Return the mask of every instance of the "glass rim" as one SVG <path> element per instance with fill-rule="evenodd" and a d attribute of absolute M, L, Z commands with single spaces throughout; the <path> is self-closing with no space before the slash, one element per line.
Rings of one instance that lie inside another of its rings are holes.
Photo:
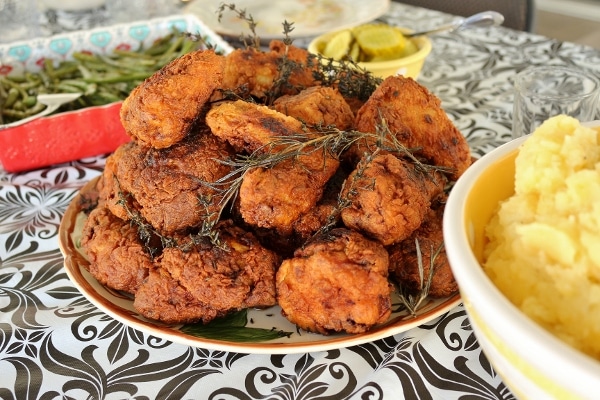
<path fill-rule="evenodd" d="M 570 99 L 579 98 L 583 99 L 600 94 L 600 80 L 594 76 L 591 72 L 583 69 L 560 65 L 549 65 L 547 66 L 531 66 L 517 73 L 514 83 L 515 90 L 517 90 L 524 87 L 523 79 L 535 73 L 544 73 L 549 74 L 556 73 L 567 74 L 570 76 L 574 76 L 579 77 L 582 81 L 587 80 L 592 84 L 592 88 L 584 93 L 573 95 L 555 95 L 532 93 L 528 94 L 528 96 L 540 99 Z"/>

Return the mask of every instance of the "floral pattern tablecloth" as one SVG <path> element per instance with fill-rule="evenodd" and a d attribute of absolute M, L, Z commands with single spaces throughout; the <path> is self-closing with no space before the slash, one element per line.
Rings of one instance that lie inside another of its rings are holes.
<path fill-rule="evenodd" d="M 476 340 L 463 307 L 458 306 L 442 316 L 419 327 L 385 339 L 349 348 L 305 354 L 271 355 L 243 354 L 189 347 L 144 334 L 116 321 L 93 306 L 73 285 L 65 272 L 57 238 L 61 218 L 67 206 L 84 184 L 101 173 L 106 155 L 27 172 L 12 174 L 0 171 L 0 398 L 5 399 L 271 399 L 452 399 L 456 398 L 499 399 L 514 398 L 487 360 Z M 512 81 L 516 73 L 530 65 L 553 64 L 574 65 L 600 74 L 600 50 L 499 27 L 433 36 L 433 49 L 418 80 L 442 99 L 443 107 L 468 140 L 475 155 L 480 155 L 509 140 L 512 108 Z M 393 3 L 383 20 L 412 28 L 432 26 L 453 19 L 448 15 Z"/>

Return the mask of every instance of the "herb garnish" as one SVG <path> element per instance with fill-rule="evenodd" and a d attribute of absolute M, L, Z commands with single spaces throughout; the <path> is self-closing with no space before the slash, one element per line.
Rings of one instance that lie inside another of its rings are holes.
<path fill-rule="evenodd" d="M 420 282 L 420 287 L 416 294 L 401 285 L 398 290 L 400 299 L 402 304 L 413 317 L 416 317 L 416 313 L 423 302 L 428 296 L 435 271 L 435 260 L 444 247 L 443 242 L 434 252 L 433 245 L 430 252 L 428 275 L 425 277 L 424 267 L 421 250 L 418 239 L 415 239 L 415 243 L 417 256 Z"/>
<path fill-rule="evenodd" d="M 281 330 L 246 327 L 248 321 L 247 310 L 245 309 L 220 318 L 215 319 L 207 324 L 197 323 L 199 324 L 188 324 L 182 327 L 179 331 L 193 336 L 216 340 L 239 342 L 262 342 L 290 336 L 293 332 L 286 332 Z"/>

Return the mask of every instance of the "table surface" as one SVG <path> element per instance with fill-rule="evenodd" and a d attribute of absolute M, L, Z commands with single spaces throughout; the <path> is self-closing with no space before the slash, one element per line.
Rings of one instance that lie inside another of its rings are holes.
<path fill-rule="evenodd" d="M 243 354 L 189 347 L 153 337 L 121 324 L 94 307 L 75 288 L 65 272 L 58 244 L 58 232 L 61 218 L 70 202 L 85 183 L 101 174 L 107 156 L 99 156 L 29 172 L 11 174 L 0 170 L 0 371 L 0 398 L 82 398 L 105 399 L 130 398 L 283 399 L 315 399 L 460 398 L 510 399 L 514 397 L 488 362 L 475 337 L 463 307 L 459 305 L 441 317 L 401 334 L 371 343 L 343 349 L 303 354 L 271 355 Z M 433 36 L 433 49 L 418 80 L 441 98 L 443 107 L 467 139 L 475 155 L 481 155 L 510 139 L 512 104 L 512 82 L 516 73 L 529 66 L 555 64 L 576 66 L 600 74 L 600 51 L 523 32 L 498 27 Z M 394 3 L 382 20 L 411 28 L 432 26 L 453 19 L 449 15 Z"/>

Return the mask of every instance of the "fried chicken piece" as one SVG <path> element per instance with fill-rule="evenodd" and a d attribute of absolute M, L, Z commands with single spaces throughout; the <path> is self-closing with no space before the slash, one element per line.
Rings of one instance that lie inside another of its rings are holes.
<path fill-rule="evenodd" d="M 440 199 L 436 199 L 432 208 L 428 212 L 422 224 L 410 237 L 403 241 L 387 248 L 390 255 L 390 276 L 403 287 L 405 287 L 415 294 L 421 286 L 421 280 L 419 272 L 417 249 L 415 240 L 418 240 L 423 262 L 423 274 L 425 281 L 430 273 L 430 264 L 432 249 L 434 254 L 443 244 L 442 222 L 446 196 L 442 195 Z M 434 273 L 429 291 L 430 297 L 446 297 L 458 292 L 458 287 L 451 270 L 444 248 L 442 248 L 434 260 Z"/>
<path fill-rule="evenodd" d="M 201 321 L 207 323 L 214 319 L 225 315 L 214 308 L 207 304 L 198 302 L 187 289 L 174 279 L 170 275 L 165 269 L 157 268 L 150 271 L 147 279 L 141 287 L 134 299 L 134 307 L 140 314 L 149 319 L 160 321 L 167 324 L 194 323 Z"/>
<path fill-rule="evenodd" d="M 166 149 L 155 149 L 135 141 L 118 150 L 110 156 L 104 173 L 107 189 L 103 195 L 107 198 L 108 207 L 117 215 L 125 219 L 130 219 L 121 200 L 125 201 L 129 210 L 136 211 L 161 234 L 168 235 L 178 231 L 199 226 L 209 218 L 215 218 L 221 207 L 218 203 L 222 196 L 206 184 L 217 180 L 231 171 L 231 167 L 219 161 L 232 157 L 234 150 L 226 143 L 206 131 L 197 133 Z"/>
<path fill-rule="evenodd" d="M 222 99 L 226 91 L 231 91 L 243 97 L 251 96 L 258 99 L 264 103 L 268 103 L 281 95 L 288 94 L 295 94 L 307 87 L 317 84 L 312 75 L 312 70 L 316 64 L 314 57 L 304 49 L 293 46 L 286 46 L 282 41 L 273 41 L 270 45 L 270 51 L 263 51 L 251 47 L 235 50 L 226 56 L 224 72 L 224 77 L 221 88 L 223 93 L 215 93 L 214 100 Z M 287 71 L 283 76 L 282 69 Z M 282 79 L 285 82 L 277 82 Z"/>
<path fill-rule="evenodd" d="M 251 153 L 270 143 L 274 137 L 302 135 L 302 123 L 294 118 L 273 110 L 266 106 L 240 100 L 222 103 L 213 107 L 206 115 L 206 123 L 210 128 L 213 134 L 226 141 L 238 152 L 246 152 Z"/>
<path fill-rule="evenodd" d="M 137 210 L 141 208 L 132 196 L 128 196 L 120 187 L 118 180 L 116 177 L 119 161 L 123 158 L 129 157 L 129 151 L 135 152 L 139 153 L 140 149 L 147 147 L 135 141 L 121 144 L 112 154 L 107 157 L 104 170 L 100 180 L 102 184 L 99 190 L 99 198 L 114 215 L 125 221 L 130 220 L 127 210 Z"/>
<path fill-rule="evenodd" d="M 127 222 L 113 215 L 107 208 L 100 206 L 91 211 L 85 223 L 82 233 L 81 244 L 90 262 L 88 270 L 100 283 L 113 289 L 135 294 L 148 275 L 153 263 L 138 236 L 137 229 Z"/>
<path fill-rule="evenodd" d="M 471 164 L 470 148 L 465 138 L 455 126 L 441 107 L 441 101 L 424 87 L 412 79 L 397 75 L 386 78 L 357 113 L 355 126 L 358 131 L 376 133 L 376 127 L 384 119 L 390 131 L 408 149 L 420 149 L 418 153 L 437 166 L 446 167 L 452 170 L 452 179 L 456 180 Z M 360 157 L 364 152 L 364 148 L 355 149 Z M 372 149 L 374 145 L 374 138 L 367 144 Z"/>
<path fill-rule="evenodd" d="M 349 174 L 342 168 L 338 168 L 334 174 L 325 185 L 323 195 L 316 205 L 300 216 L 293 224 L 293 231 L 298 243 L 304 243 L 320 230 L 327 225 L 327 230 L 337 226 L 340 220 L 338 198 L 339 193 L 342 189 L 345 180 Z"/>
<path fill-rule="evenodd" d="M 274 229 L 277 234 L 288 236 L 292 234 L 294 222 L 302 215 L 315 206 L 321 197 L 326 183 L 335 173 L 339 165 L 339 161 L 327 152 L 321 149 L 307 150 L 302 155 L 282 161 L 269 168 L 255 168 L 246 173 L 242 182 L 239 192 L 239 212 L 246 223 L 256 227 Z"/>
<path fill-rule="evenodd" d="M 273 52 L 277 54 L 282 58 L 286 57 L 289 60 L 293 62 L 287 82 L 281 89 L 281 95 L 290 94 L 295 94 L 304 89 L 318 84 L 314 77 L 314 71 L 317 69 L 318 61 L 316 56 L 310 53 L 305 49 L 292 45 L 286 45 L 282 40 L 272 40 L 269 45 L 269 49 Z"/>
<path fill-rule="evenodd" d="M 275 272 L 280 260 L 277 254 L 262 247 L 255 236 L 232 224 L 230 220 L 225 220 L 216 227 L 220 238 L 225 245 L 226 249 L 212 245 L 199 245 L 186 252 L 178 248 L 165 248 L 157 261 L 157 268 L 151 272 L 148 280 L 141 285 L 135 297 L 134 306 L 138 312 L 148 318 L 168 323 L 191 323 L 200 321 L 206 323 L 215 318 L 237 310 L 253 307 L 262 308 L 276 305 Z"/>
<path fill-rule="evenodd" d="M 225 64 L 225 58 L 211 50 L 201 50 L 183 55 L 165 66 L 134 89 L 124 101 L 120 113 L 122 123 L 126 131 L 132 138 L 136 138 L 155 148 L 166 148 L 182 140 L 189 133 L 215 89 L 221 86 Z"/>
<path fill-rule="evenodd" d="M 273 107 L 278 111 L 289 116 L 295 117 L 306 124 L 314 126 L 327 126 L 334 125 L 340 130 L 346 130 L 351 129 L 354 123 L 354 114 L 347 103 L 344 98 L 337 90 L 330 87 L 314 86 L 306 89 L 295 95 L 287 95 L 280 97 L 273 103 Z"/>
<path fill-rule="evenodd" d="M 345 229 L 335 229 L 326 235 L 297 250 L 293 258 L 284 260 L 277 273 L 277 299 L 286 318 L 303 329 L 324 334 L 335 332 L 362 333 L 367 331 L 376 324 L 385 322 L 391 313 L 391 286 L 388 281 L 388 255 L 383 246 L 376 242 L 365 238 L 357 232 Z"/>
<path fill-rule="evenodd" d="M 264 246 L 274 250 L 283 257 L 287 258 L 291 257 L 296 249 L 304 244 L 323 228 L 331 229 L 337 226 L 340 220 L 338 209 L 338 194 L 347 175 L 342 168 L 338 168 L 335 174 L 326 184 L 321 198 L 316 205 L 301 215 L 292 225 L 290 234 L 283 234 L 275 230 L 253 226 L 251 228 Z"/>
<path fill-rule="evenodd" d="M 363 159 L 347 180 L 343 196 L 349 197 L 352 205 L 342 210 L 341 216 L 346 227 L 357 230 L 385 245 L 399 242 L 410 236 L 421 224 L 431 204 L 432 199 L 443 191 L 445 179 L 441 174 L 432 172 L 428 175 L 417 169 L 413 163 L 400 159 L 389 153 L 379 153 L 371 157 Z"/>

